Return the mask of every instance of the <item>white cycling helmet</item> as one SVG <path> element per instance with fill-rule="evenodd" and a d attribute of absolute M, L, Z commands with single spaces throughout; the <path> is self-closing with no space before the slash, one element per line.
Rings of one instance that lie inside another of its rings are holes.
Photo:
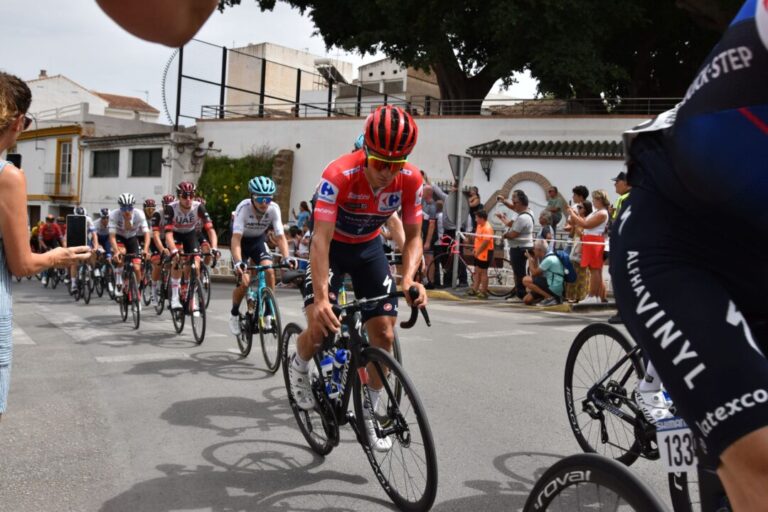
<path fill-rule="evenodd" d="M 118 205 L 122 207 L 125 206 L 134 206 L 136 202 L 135 198 L 132 194 L 128 193 L 122 193 L 118 198 Z"/>

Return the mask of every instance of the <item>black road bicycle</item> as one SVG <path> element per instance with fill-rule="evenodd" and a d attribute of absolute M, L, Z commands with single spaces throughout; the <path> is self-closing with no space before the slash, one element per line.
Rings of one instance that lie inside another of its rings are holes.
<path fill-rule="evenodd" d="M 424 511 L 430 509 L 436 497 L 438 474 L 434 442 L 426 413 L 415 387 L 400 364 L 386 351 L 369 345 L 363 336 L 359 313 L 362 308 L 393 297 L 403 297 L 403 292 L 394 292 L 384 296 L 358 300 L 333 308 L 344 328 L 339 334 L 333 334 L 324 340 L 323 347 L 310 364 L 311 389 L 316 401 L 316 407 L 308 411 L 301 409 L 296 402 L 290 383 L 290 357 L 295 352 L 297 338 L 303 329 L 293 322 L 287 325 L 282 336 L 282 356 L 283 370 L 289 402 L 302 433 L 311 448 L 320 455 L 328 455 L 339 442 L 339 427 L 348 423 L 354 431 L 380 484 L 391 499 L 403 511 Z M 320 372 L 322 359 L 343 350 L 347 356 L 345 365 L 340 368 L 337 381 L 329 374 Z M 378 439 L 389 438 L 393 445 L 385 452 L 375 451 L 369 443 L 365 418 L 375 418 L 374 427 Z M 383 384 L 377 409 L 373 411 L 368 382 L 374 374 Z M 419 310 L 412 307 L 410 320 L 401 324 L 401 328 L 410 328 L 415 324 Z M 354 405 L 354 413 L 349 411 L 350 397 Z M 425 320 L 429 326 L 427 311 L 423 310 Z"/>
<path fill-rule="evenodd" d="M 197 344 L 201 344 L 204 340 L 206 329 L 206 312 L 204 292 L 193 260 L 200 257 L 199 253 L 178 253 L 179 259 L 175 265 L 183 270 L 186 265 L 189 269 L 189 278 L 185 277 L 182 271 L 179 293 L 181 308 L 170 308 L 171 316 L 175 331 L 180 334 L 183 330 L 186 316 L 190 316 L 194 340 Z M 172 291 L 170 286 L 166 285 L 167 289 L 166 294 L 170 305 Z"/>
<path fill-rule="evenodd" d="M 246 268 L 251 274 L 249 284 L 246 290 L 245 296 L 240 305 L 239 321 L 240 331 L 237 340 L 241 355 L 245 357 L 250 353 L 254 334 L 258 332 L 265 362 L 269 371 L 274 374 L 278 369 L 281 361 L 280 342 L 282 327 L 280 312 L 274 292 L 267 286 L 265 272 L 270 269 L 285 269 L 290 267 L 286 264 L 273 264 L 271 265 L 250 265 Z"/>
<path fill-rule="evenodd" d="M 130 310 L 134 329 L 138 329 L 140 324 L 141 311 L 139 286 L 137 277 L 132 262 L 133 259 L 140 258 L 143 260 L 143 256 L 137 255 L 125 254 L 123 256 L 122 277 L 123 281 L 122 288 L 122 295 L 115 296 L 120 308 L 121 318 L 124 323 L 127 319 Z"/>
<path fill-rule="evenodd" d="M 564 385 L 566 410 L 570 426 L 579 445 L 586 452 L 598 453 L 629 466 L 639 457 L 657 461 L 661 455 L 660 450 L 666 451 L 667 457 L 693 457 L 695 443 L 692 436 L 675 440 L 676 446 L 667 442 L 660 447 L 657 441 L 657 427 L 647 420 L 632 396 L 638 381 L 645 377 L 645 365 L 641 348 L 630 341 L 621 331 L 609 324 L 596 323 L 586 326 L 574 339 L 566 361 Z M 726 511 L 727 500 L 714 468 L 701 463 L 695 473 L 669 472 L 668 479 L 671 501 L 676 512 L 686 512 L 694 510 L 711 511 Z"/>
<path fill-rule="evenodd" d="M 82 297 L 85 304 L 90 304 L 91 294 L 93 289 L 92 274 L 92 269 L 90 264 L 86 262 L 79 264 L 77 268 L 77 280 L 76 287 L 73 294 L 75 301 L 79 301 Z"/>

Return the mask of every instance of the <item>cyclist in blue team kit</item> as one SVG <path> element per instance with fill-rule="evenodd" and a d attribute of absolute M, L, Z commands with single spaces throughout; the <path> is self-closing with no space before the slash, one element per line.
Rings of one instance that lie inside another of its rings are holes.
<path fill-rule="evenodd" d="M 701 440 L 702 455 L 719 462 L 718 473 L 736 510 L 765 510 L 768 505 L 768 355 L 768 211 L 764 202 L 768 195 L 768 0 L 747 0 L 698 73 L 681 103 L 673 110 L 624 134 L 628 160 L 628 180 L 633 189 L 618 215 L 611 237 L 611 269 L 619 310 L 630 332 L 650 357 L 681 415 Z M 711 235 L 722 232 L 722 240 Z"/>

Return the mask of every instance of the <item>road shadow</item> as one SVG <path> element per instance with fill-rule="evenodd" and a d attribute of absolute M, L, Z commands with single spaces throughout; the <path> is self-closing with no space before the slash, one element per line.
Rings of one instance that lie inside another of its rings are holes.
<path fill-rule="evenodd" d="M 534 484 L 552 464 L 561 459 L 562 455 L 540 452 L 512 452 L 495 457 L 492 464 L 502 477 L 498 480 L 469 480 L 464 482 L 464 487 L 481 493 L 469 496 L 441 502 L 435 505 L 432 510 L 436 512 L 460 512 L 472 510 L 487 512 L 496 511 L 503 512 L 517 511 L 522 509 Z"/>
<path fill-rule="evenodd" d="M 297 428 L 295 419 L 288 403 L 287 399 L 267 399 L 267 401 L 258 401 L 247 398 L 232 396 L 234 397 L 218 397 L 202 398 L 177 402 L 173 404 L 161 414 L 160 418 L 175 426 L 191 426 L 215 431 L 222 437 L 235 437 L 247 431 L 266 432 L 278 428 Z M 264 395 L 271 391 L 267 390 Z"/>
<path fill-rule="evenodd" d="M 256 511 L 316 510 L 320 511 L 369 510 L 374 507 L 392 509 L 391 505 L 383 500 L 353 493 L 335 493 L 323 491 L 298 490 L 303 487 L 327 481 L 341 482 L 346 486 L 367 484 L 368 480 L 361 476 L 332 471 L 316 470 L 324 460 L 306 447 L 291 443 L 253 439 L 220 443 L 206 448 L 202 455 L 213 465 L 200 465 L 193 467 L 176 464 L 162 464 L 155 467 L 163 475 L 136 484 L 126 491 L 103 503 L 100 512 L 167 512 L 179 510 L 210 510 L 215 512 Z"/>
<path fill-rule="evenodd" d="M 138 363 L 124 373 L 132 375 L 158 375 L 169 378 L 174 378 L 183 375 L 207 374 L 214 377 L 231 380 L 256 381 L 272 377 L 273 374 L 250 363 L 239 355 L 228 352 L 211 351 L 191 354 L 187 357 L 174 359 L 167 359 Z"/>

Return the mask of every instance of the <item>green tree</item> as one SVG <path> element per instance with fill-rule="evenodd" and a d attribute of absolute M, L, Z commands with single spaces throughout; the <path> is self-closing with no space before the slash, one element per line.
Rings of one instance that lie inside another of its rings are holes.
<path fill-rule="evenodd" d="M 484 98 L 498 79 L 511 85 L 513 73 L 528 69 L 539 82 L 539 90 L 562 98 L 597 97 L 600 93 L 653 96 L 681 96 L 701 63 L 742 0 L 629 0 L 390 0 L 283 0 L 310 16 L 327 46 L 368 54 L 380 51 L 402 64 L 435 71 L 443 100 Z M 262 9 L 273 9 L 276 0 L 257 0 Z M 220 9 L 238 3 L 242 0 L 220 0 Z M 476 102 L 470 110 L 480 108 Z"/>

